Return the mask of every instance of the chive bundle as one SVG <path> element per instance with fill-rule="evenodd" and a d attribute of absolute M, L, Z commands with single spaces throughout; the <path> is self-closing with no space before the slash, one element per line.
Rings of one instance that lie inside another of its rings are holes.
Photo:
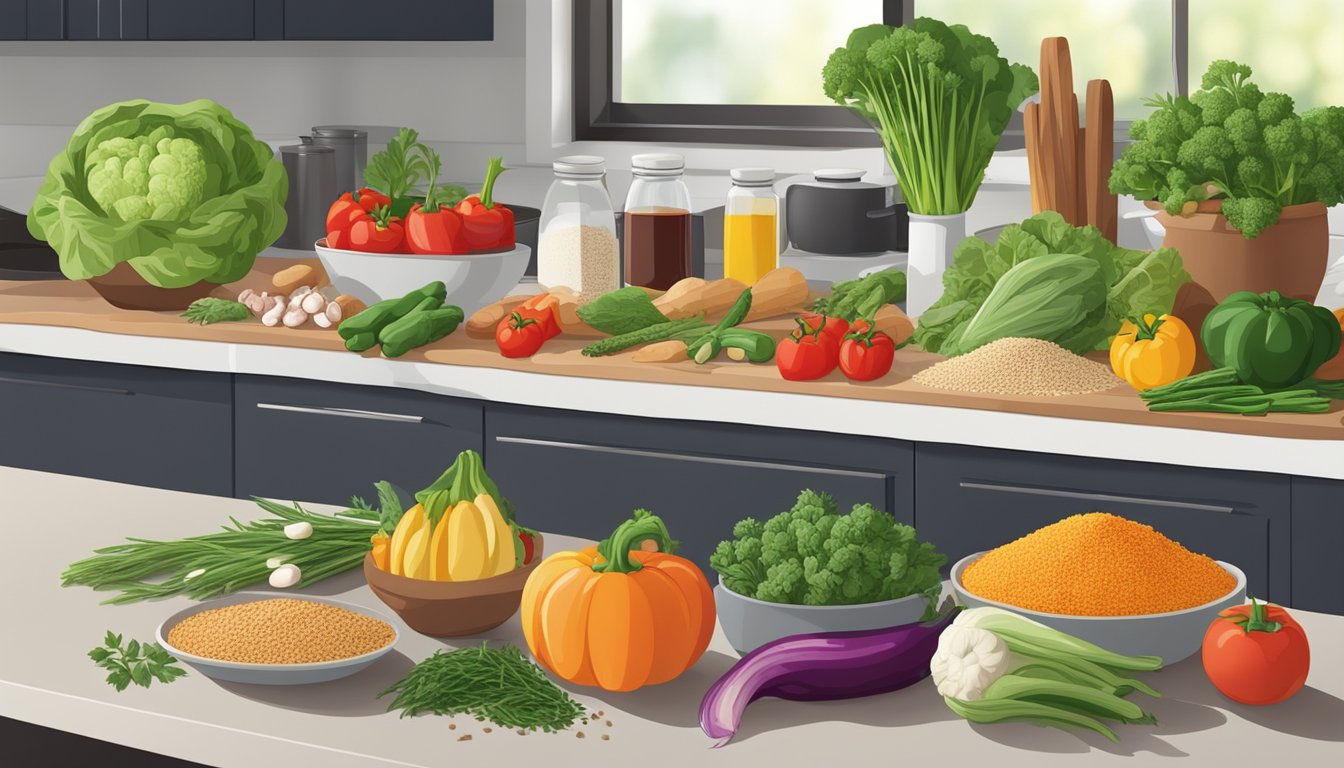
<path fill-rule="evenodd" d="M 294 587 L 301 588 L 359 566 L 372 545 L 370 539 L 378 526 L 354 517 L 336 517 L 309 512 L 298 505 L 287 506 L 256 497 L 253 501 L 273 516 L 244 524 L 231 517 L 232 526 L 220 532 L 174 541 L 128 538 L 129 542 L 95 550 L 95 555 L 70 565 L 62 575 L 62 586 L 82 585 L 98 590 L 117 590 L 121 592 L 103 604 L 122 604 L 183 594 L 198 601 L 267 581 L 273 569 L 268 559 L 298 566 L 303 578 Z M 288 538 L 283 528 L 291 523 L 310 523 L 313 532 L 307 539 L 295 540 Z M 169 575 L 162 581 L 148 580 L 164 574 Z"/>
<path fill-rule="evenodd" d="M 479 721 L 489 721 L 505 728 L 551 732 L 569 728 L 578 719 L 586 717 L 586 710 L 555 684 L 514 645 L 491 648 L 485 642 L 481 646 L 448 651 L 438 651 L 414 667 L 407 676 L 379 695 L 397 694 L 388 709 L 401 709 L 403 717 L 429 712 L 439 715 L 469 714 Z"/>

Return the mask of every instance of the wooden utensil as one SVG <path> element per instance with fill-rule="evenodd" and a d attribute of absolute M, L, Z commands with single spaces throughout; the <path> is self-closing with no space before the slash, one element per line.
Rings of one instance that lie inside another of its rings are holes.
<path fill-rule="evenodd" d="M 1087 223 L 1097 227 L 1107 239 L 1114 243 L 1117 237 L 1118 213 L 1117 196 L 1109 192 L 1108 185 L 1109 176 L 1113 161 L 1113 136 L 1114 126 L 1113 95 L 1108 80 L 1091 80 L 1088 84 L 1086 100 L 1086 123 L 1088 127 L 1085 144 L 1084 177 Z"/>

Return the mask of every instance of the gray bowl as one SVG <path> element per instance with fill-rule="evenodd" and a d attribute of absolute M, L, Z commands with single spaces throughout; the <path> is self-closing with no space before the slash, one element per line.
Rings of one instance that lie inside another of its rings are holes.
<path fill-rule="evenodd" d="M 951 570 L 951 583 L 959 603 L 969 608 L 991 606 L 1012 611 L 1116 653 L 1133 656 L 1150 655 L 1161 657 L 1165 665 L 1176 663 L 1199 651 L 1208 628 L 1220 612 L 1246 602 L 1246 576 L 1239 568 L 1225 562 L 1215 561 L 1236 579 L 1236 585 L 1228 595 L 1212 602 L 1184 610 L 1164 613 L 1128 616 L 1073 616 L 1038 612 L 982 598 L 970 593 L 960 582 L 965 567 L 986 553 L 981 552 L 967 556 L 956 563 Z"/>
<path fill-rule="evenodd" d="M 400 637 L 395 622 L 383 614 L 359 605 L 321 597 L 281 593 L 240 592 L 194 605 L 168 617 L 156 630 L 156 639 L 168 652 L 203 675 L 220 680 L 252 684 L 275 685 L 297 685 L 330 681 L 356 674 L 371 665 L 394 648 Z M 360 656 L 325 662 L 302 664 L 264 664 L 233 662 L 206 658 L 187 653 L 170 645 L 167 636 L 172 627 L 188 617 L 204 611 L 259 600 L 276 598 L 297 599 L 333 605 L 386 622 L 393 629 L 394 638 L 387 646 Z"/>
<path fill-rule="evenodd" d="M 379 254 L 329 248 L 324 238 L 315 242 L 315 251 L 334 287 L 339 293 L 352 295 L 369 304 L 386 299 L 399 297 L 436 280 L 442 281 L 447 289 L 446 304 L 459 306 L 468 317 L 477 310 L 506 296 L 517 286 L 528 265 L 531 249 L 520 243 L 511 249 L 455 255 Z"/>
<path fill-rule="evenodd" d="M 716 608 L 719 622 L 729 643 L 738 653 L 743 655 L 771 641 L 788 636 L 807 633 L 880 629 L 918 622 L 923 616 L 927 602 L 921 594 L 890 601 L 836 606 L 813 606 L 772 603 L 740 595 L 728 589 L 720 579 L 714 590 Z"/>

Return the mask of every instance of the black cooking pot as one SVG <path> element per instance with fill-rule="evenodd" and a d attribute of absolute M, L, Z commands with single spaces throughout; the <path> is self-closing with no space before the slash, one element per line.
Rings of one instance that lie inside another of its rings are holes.
<path fill-rule="evenodd" d="M 891 251 L 904 252 L 908 246 L 908 210 L 904 204 L 895 202 L 894 186 L 862 181 L 863 171 L 852 169 L 828 169 L 816 171 L 811 179 L 800 180 L 786 186 L 784 197 L 784 214 L 787 237 L 793 248 L 812 253 L 830 255 L 852 255 Z"/>

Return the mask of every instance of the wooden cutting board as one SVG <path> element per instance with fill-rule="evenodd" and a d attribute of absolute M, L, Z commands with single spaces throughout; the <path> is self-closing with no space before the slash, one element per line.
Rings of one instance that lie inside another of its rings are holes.
<path fill-rule="evenodd" d="M 471 339 L 460 331 L 436 343 L 410 352 L 399 360 L 512 370 L 562 376 L 714 387 L 997 411 L 1033 415 L 1302 439 L 1344 439 L 1343 401 L 1327 414 L 1276 414 L 1255 418 L 1221 414 L 1151 413 L 1127 386 L 1096 394 L 1049 398 L 1017 397 L 951 392 L 924 388 L 910 381 L 911 376 L 944 358 L 909 347 L 899 350 L 891 374 L 876 382 L 860 384 L 847 381 L 839 371 L 813 383 L 782 380 L 774 365 L 720 362 L 699 366 L 689 361 L 673 364 L 633 363 L 630 352 L 603 358 L 586 358 L 578 351 L 588 342 L 560 337 L 549 341 L 540 353 L 529 359 L 501 358 L 492 341 Z M 106 303 L 84 283 L 68 281 L 0 281 L 0 347 L 4 347 L 4 324 L 45 325 L 138 336 L 326 350 L 347 354 L 337 333 L 310 326 L 297 329 L 265 327 L 255 320 L 201 326 L 190 324 L 173 312 L 142 312 L 117 309 Z M 243 288 L 269 289 L 270 275 L 295 261 L 263 258 L 243 281 L 216 290 L 215 295 L 231 299 Z M 787 317 L 750 324 L 782 339 L 794 326 Z M 386 364 L 375 349 L 363 354 L 371 365 Z"/>

